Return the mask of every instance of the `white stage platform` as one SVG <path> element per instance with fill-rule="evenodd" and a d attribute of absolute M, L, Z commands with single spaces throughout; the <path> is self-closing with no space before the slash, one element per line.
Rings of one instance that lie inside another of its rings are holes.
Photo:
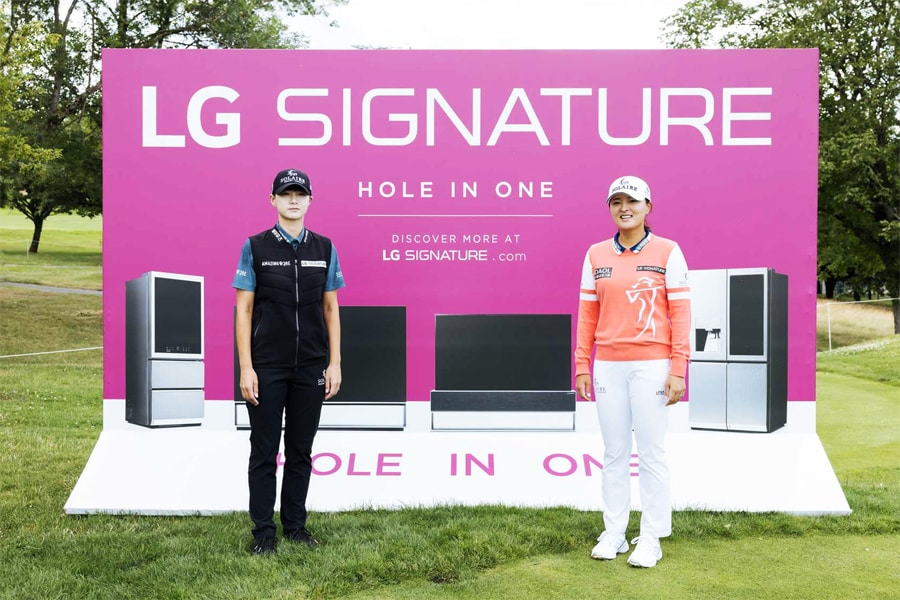
<path fill-rule="evenodd" d="M 477 432 L 431 431 L 429 402 L 409 402 L 404 431 L 321 431 L 315 440 L 313 480 L 307 504 L 311 511 L 337 511 L 358 508 L 396 508 L 413 506 L 498 504 L 529 507 L 568 506 L 583 510 L 602 510 L 600 469 L 604 450 L 593 403 L 578 402 L 575 432 Z M 152 430 L 125 422 L 125 400 L 104 400 L 104 430 L 64 508 L 68 514 L 131 513 L 154 515 L 212 514 L 247 510 L 247 467 L 249 431 L 235 429 L 233 401 L 206 401 L 203 425 Z M 770 434 L 690 430 L 687 404 L 673 406 L 667 443 L 675 510 L 778 512 L 812 515 L 847 514 L 851 511 L 815 430 L 815 402 L 789 402 L 787 426 Z M 640 508 L 635 455 L 632 477 L 634 509 Z"/>

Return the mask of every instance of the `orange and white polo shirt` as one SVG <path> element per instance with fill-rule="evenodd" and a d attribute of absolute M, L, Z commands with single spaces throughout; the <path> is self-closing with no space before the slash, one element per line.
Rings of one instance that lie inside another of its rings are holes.
<path fill-rule="evenodd" d="M 690 291 L 686 261 L 677 242 L 648 233 L 644 239 L 632 248 L 625 248 L 618 243 L 618 237 L 592 245 L 586 253 L 582 275 L 576 335 L 576 375 L 590 373 L 591 351 L 596 348 L 595 360 L 622 361 L 672 359 L 670 373 L 684 378 L 690 354 Z"/>

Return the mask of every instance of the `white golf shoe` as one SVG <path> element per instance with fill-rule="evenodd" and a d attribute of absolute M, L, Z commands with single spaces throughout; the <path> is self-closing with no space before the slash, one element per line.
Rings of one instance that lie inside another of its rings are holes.
<path fill-rule="evenodd" d="M 593 548 L 591 554 L 592 558 L 600 560 L 611 560 L 616 558 L 618 554 L 628 552 L 629 546 L 623 534 L 617 535 L 605 530 L 598 539 L 598 543 Z"/>
<path fill-rule="evenodd" d="M 636 548 L 628 558 L 628 563 L 634 567 L 650 568 L 654 567 L 663 556 L 658 539 L 654 537 L 645 535 L 632 540 L 632 544 L 636 544 Z"/>

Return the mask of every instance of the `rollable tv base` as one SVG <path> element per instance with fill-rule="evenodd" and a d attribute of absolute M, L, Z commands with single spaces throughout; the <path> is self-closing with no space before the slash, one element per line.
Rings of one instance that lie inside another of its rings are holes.
<path fill-rule="evenodd" d="M 575 431 L 576 396 L 573 390 L 524 391 L 520 390 L 431 390 L 431 430 L 439 431 Z"/>

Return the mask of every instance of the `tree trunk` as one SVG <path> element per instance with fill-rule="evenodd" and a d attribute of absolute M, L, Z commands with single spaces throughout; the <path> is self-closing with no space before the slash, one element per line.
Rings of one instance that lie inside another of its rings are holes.
<path fill-rule="evenodd" d="M 894 334 L 900 334 L 900 299 L 896 298 L 893 298 L 892 301 L 893 316 L 894 322 Z"/>
<path fill-rule="evenodd" d="M 825 281 L 825 295 L 826 299 L 834 299 L 834 295 L 835 287 L 837 282 L 835 278 L 826 278 Z"/>
<path fill-rule="evenodd" d="M 38 218 L 33 220 L 34 225 L 34 229 L 33 236 L 29 249 L 29 253 L 38 253 L 38 249 L 40 241 L 44 218 Z"/>

